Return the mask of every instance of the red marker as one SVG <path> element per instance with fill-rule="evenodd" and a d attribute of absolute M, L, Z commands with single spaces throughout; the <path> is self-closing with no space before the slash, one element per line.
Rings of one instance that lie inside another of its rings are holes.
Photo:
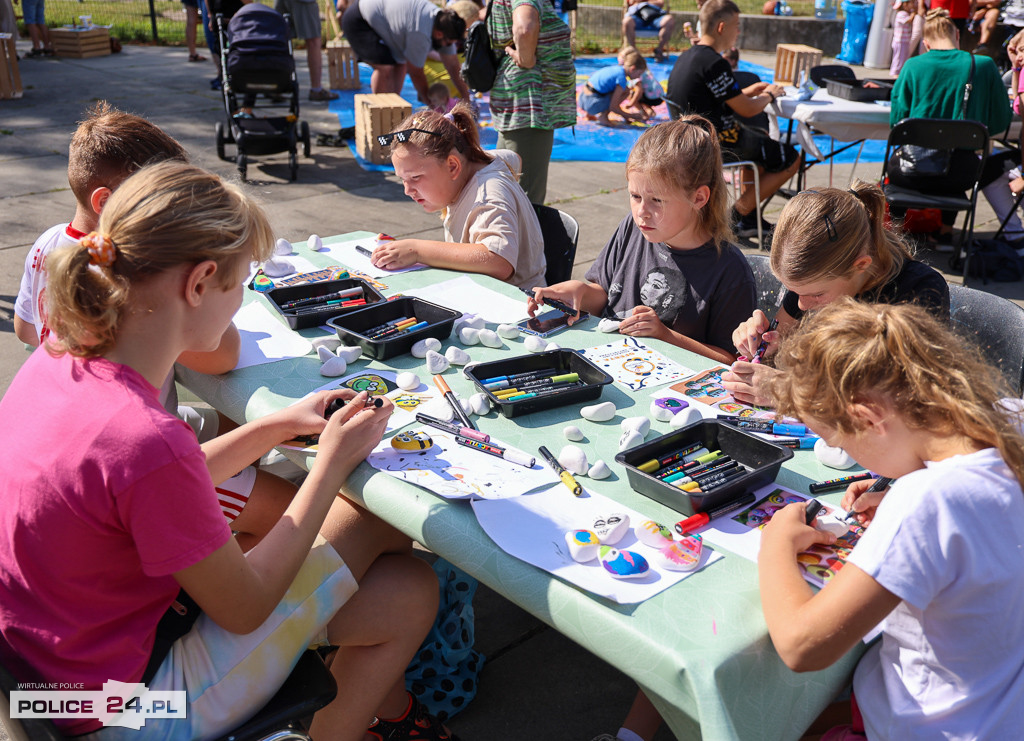
<path fill-rule="evenodd" d="M 743 508 L 755 501 L 754 493 L 749 493 L 739 498 L 706 512 L 698 513 L 674 524 L 674 530 L 677 535 L 684 536 L 705 526 L 714 518 Z"/>

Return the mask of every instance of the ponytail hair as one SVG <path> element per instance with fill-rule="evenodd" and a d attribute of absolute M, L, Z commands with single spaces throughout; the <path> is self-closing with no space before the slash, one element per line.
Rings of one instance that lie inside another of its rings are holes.
<path fill-rule="evenodd" d="M 863 430 L 864 422 L 851 414 L 850 405 L 867 400 L 887 401 L 910 429 L 931 431 L 944 436 L 962 436 L 983 447 L 996 447 L 1018 481 L 1024 483 L 1024 443 L 1016 411 L 1005 407 L 1001 400 L 1013 396 L 1001 374 L 982 358 L 980 350 L 957 335 L 923 308 L 910 304 L 868 304 L 843 297 L 803 318 L 798 328 L 784 339 L 776 358 L 776 367 L 783 371 L 772 379 L 770 390 L 779 415 L 821 420 L 843 434 L 855 434 Z"/>
<path fill-rule="evenodd" d="M 935 8 L 928 11 L 925 17 L 925 23 L 923 33 L 923 38 L 930 43 L 945 40 L 955 44 L 957 36 L 957 29 L 950 17 L 948 9 L 942 8 Z"/>
<path fill-rule="evenodd" d="M 913 252 L 897 233 L 884 226 L 885 200 L 880 186 L 857 180 L 849 191 L 832 188 L 804 191 L 789 201 L 782 210 L 774 234 L 770 257 L 771 270 L 781 281 L 798 284 L 849 276 L 853 270 L 854 262 L 863 255 L 871 256 L 870 277 L 865 286 L 865 292 L 884 286 L 901 271 L 905 262 L 913 258 Z"/>
<path fill-rule="evenodd" d="M 638 172 L 665 183 L 668 187 L 684 192 L 691 192 L 703 185 L 708 186 L 710 191 L 708 202 L 697 213 L 698 227 L 711 238 L 718 250 L 733 238 L 729 216 L 728 195 L 723 175 L 721 151 L 716 130 L 708 120 L 698 115 L 685 115 L 675 120 L 653 126 L 643 133 L 630 152 L 626 165 L 626 173 Z"/>
<path fill-rule="evenodd" d="M 401 148 L 415 148 L 422 156 L 445 160 L 454 150 L 462 154 L 468 162 L 488 164 L 493 161 L 493 157 L 481 148 L 477 124 L 468 105 L 460 102 L 447 115 L 430 110 L 415 113 L 402 121 L 393 131 L 413 130 L 402 143 L 396 139 L 391 144 L 392 153 Z"/>
<path fill-rule="evenodd" d="M 262 209 L 233 185 L 225 183 L 218 176 L 182 162 L 168 161 L 144 167 L 131 176 L 112 194 L 102 211 L 98 231 L 72 246 L 51 253 L 46 259 L 48 282 L 46 294 L 49 323 L 53 331 L 46 344 L 55 355 L 64 352 L 83 357 L 96 357 L 107 353 L 116 343 L 120 322 L 146 279 L 177 267 L 212 259 L 218 266 L 219 285 L 227 289 L 237 278 L 235 264 L 238 258 L 262 261 L 273 255 L 273 232 Z"/>

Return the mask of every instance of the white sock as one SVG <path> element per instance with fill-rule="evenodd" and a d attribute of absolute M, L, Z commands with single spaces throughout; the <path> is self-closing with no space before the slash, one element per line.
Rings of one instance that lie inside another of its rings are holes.
<path fill-rule="evenodd" d="M 616 736 L 619 741 L 645 741 L 638 734 L 622 726 L 617 733 Z"/>

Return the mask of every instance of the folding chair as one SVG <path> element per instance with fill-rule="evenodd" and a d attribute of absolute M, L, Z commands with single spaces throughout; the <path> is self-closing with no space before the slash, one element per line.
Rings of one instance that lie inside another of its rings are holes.
<path fill-rule="evenodd" d="M 755 192 L 755 211 L 757 218 L 757 228 L 758 244 L 763 250 L 765 246 L 762 227 L 762 205 L 760 195 L 760 187 L 758 166 L 753 161 L 738 161 L 736 162 L 723 162 L 723 170 L 731 170 L 730 179 L 732 184 L 734 201 L 738 198 L 742 188 L 742 175 L 744 168 L 748 168 L 753 174 L 753 181 Z M 669 113 L 670 119 L 675 120 L 681 117 L 684 113 L 679 105 L 666 97 L 664 100 Z"/>
<path fill-rule="evenodd" d="M 659 38 L 660 27 L 653 29 L 644 29 L 636 28 L 634 32 L 635 38 L 638 40 L 642 39 L 653 40 L 656 46 Z M 670 13 L 670 1 L 666 0 L 662 7 L 666 13 Z M 623 20 L 625 20 L 627 8 L 624 3 L 623 14 Z M 664 51 L 667 57 L 669 51 L 666 43 L 666 48 Z M 623 44 L 626 43 L 624 33 L 623 35 Z"/>
<path fill-rule="evenodd" d="M 1016 195 L 1012 208 L 1003 219 L 993 239 L 1000 239 L 1005 230 L 1006 225 L 1014 213 L 1016 213 L 1024 199 L 1024 190 Z M 1019 152 L 1024 153 L 1024 124 L 1019 129 L 1018 142 L 1015 144 Z M 1002 143 L 1010 148 L 1015 145 L 1004 136 Z M 1024 95 L 1017 93 L 1017 100 L 1021 101 Z M 1008 136 L 1012 123 L 1006 130 Z"/>
<path fill-rule="evenodd" d="M 545 276 L 547 284 L 551 285 L 570 280 L 579 238 L 579 225 L 575 218 L 559 209 L 539 204 L 532 204 L 540 222 L 542 236 L 544 240 L 544 252 L 547 265 Z"/>
<path fill-rule="evenodd" d="M 310 650 L 303 653 L 295 667 L 275 696 L 246 723 L 221 737 L 217 741 L 309 741 L 309 737 L 300 722 L 332 701 L 337 693 L 337 687 L 332 675 L 316 652 Z M 0 664 L 0 723 L 10 736 L 11 741 L 61 741 L 66 738 L 49 719 L 11 719 L 9 703 L 10 692 L 18 688 L 18 682 L 6 667 Z M 139 737 L 145 738 L 144 726 Z"/>
<path fill-rule="evenodd" d="M 954 284 L 949 284 L 951 325 L 957 333 L 976 344 L 986 359 L 1000 370 L 1015 394 L 1019 397 L 1024 391 L 1024 309 L 1011 301 L 993 294 Z"/>
<path fill-rule="evenodd" d="M 770 256 L 758 254 L 744 254 L 755 276 L 755 286 L 757 301 L 757 308 L 770 318 L 774 317 L 786 291 L 783 285 L 770 269 Z"/>
<path fill-rule="evenodd" d="M 984 124 L 977 121 L 917 118 L 900 121 L 890 132 L 883 162 L 882 180 L 885 197 L 890 207 L 907 208 L 934 208 L 959 212 L 966 211 L 958 249 L 954 256 L 961 255 L 963 259 L 963 281 L 966 286 L 968 273 L 978 191 L 978 182 L 990 148 L 988 132 Z M 969 197 L 961 195 L 929 195 L 912 188 L 894 185 L 886 182 L 890 157 L 896 149 L 906 145 L 916 145 L 951 152 L 963 150 L 979 154 L 974 172 L 963 172 L 972 182 Z"/>

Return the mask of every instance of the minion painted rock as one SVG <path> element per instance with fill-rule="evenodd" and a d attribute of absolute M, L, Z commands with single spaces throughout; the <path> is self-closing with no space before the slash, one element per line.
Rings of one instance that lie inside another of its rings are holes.
<path fill-rule="evenodd" d="M 619 550 L 609 546 L 601 546 L 599 553 L 600 562 L 605 571 L 615 578 L 622 579 L 635 579 L 644 577 L 651 568 L 643 556 L 633 551 Z"/>
<path fill-rule="evenodd" d="M 576 561 L 582 563 L 589 562 L 598 556 L 598 552 L 601 547 L 598 537 L 593 531 L 582 529 L 570 531 L 565 534 L 565 541 L 568 547 L 570 556 Z"/>
<path fill-rule="evenodd" d="M 420 451 L 431 447 L 433 444 L 431 437 L 422 431 L 406 431 L 395 435 L 391 440 L 391 446 L 396 449 L 402 451 Z"/>
<path fill-rule="evenodd" d="M 697 534 L 688 534 L 678 541 L 674 541 L 660 549 L 656 561 L 658 565 L 667 570 L 676 571 L 693 571 L 700 563 L 703 545 L 701 536 Z"/>

